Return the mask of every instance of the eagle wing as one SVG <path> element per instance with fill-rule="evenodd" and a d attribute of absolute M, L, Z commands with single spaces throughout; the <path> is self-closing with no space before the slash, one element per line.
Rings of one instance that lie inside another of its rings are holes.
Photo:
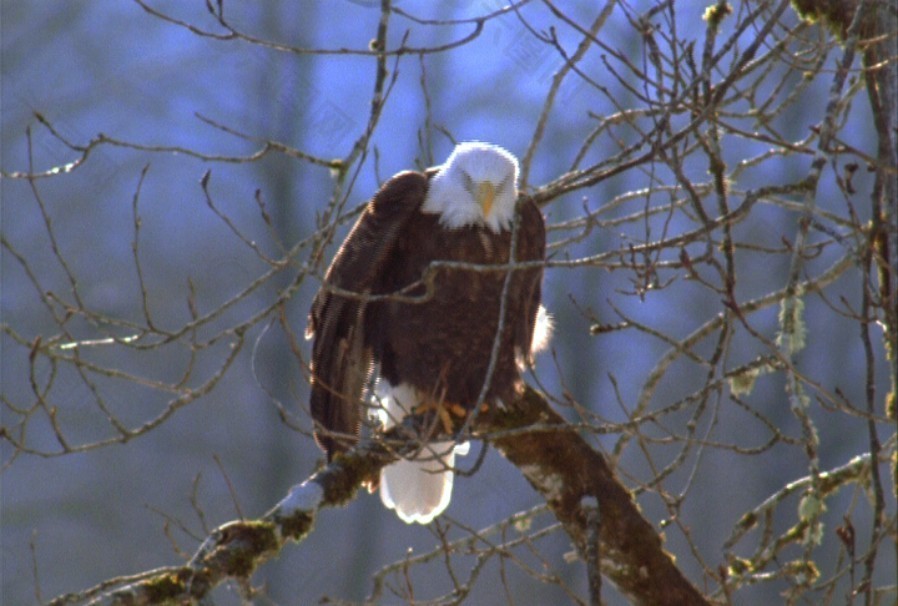
<path fill-rule="evenodd" d="M 314 339 L 312 348 L 310 409 L 315 425 L 315 438 L 330 460 L 336 454 L 349 448 L 357 439 L 361 418 L 361 401 L 372 369 L 373 351 L 366 335 L 366 303 L 357 296 L 348 296 L 333 292 L 332 287 L 361 295 L 369 294 L 375 288 L 405 223 L 420 208 L 426 194 L 428 178 L 422 173 L 409 171 L 397 174 L 385 183 L 372 198 L 338 251 L 326 273 L 324 283 L 314 299 L 309 316 L 306 337 Z"/>

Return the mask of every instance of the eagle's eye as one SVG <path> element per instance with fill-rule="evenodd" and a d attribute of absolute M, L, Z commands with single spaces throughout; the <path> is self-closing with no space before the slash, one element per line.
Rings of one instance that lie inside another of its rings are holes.
<path fill-rule="evenodd" d="M 474 195 L 475 191 L 475 186 L 474 181 L 467 172 L 462 171 L 462 175 L 464 183 L 465 190 Z"/>
<path fill-rule="evenodd" d="M 506 191 L 511 185 L 512 179 L 512 175 L 508 175 L 499 185 L 497 189 L 499 191 Z"/>

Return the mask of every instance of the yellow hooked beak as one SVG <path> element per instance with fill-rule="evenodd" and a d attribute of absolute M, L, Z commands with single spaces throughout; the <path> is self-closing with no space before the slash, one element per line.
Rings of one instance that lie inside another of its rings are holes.
<path fill-rule="evenodd" d="M 495 189 L 492 183 L 486 181 L 479 183 L 477 193 L 476 195 L 478 204 L 480 204 L 483 210 L 483 216 L 488 217 L 495 198 Z"/>

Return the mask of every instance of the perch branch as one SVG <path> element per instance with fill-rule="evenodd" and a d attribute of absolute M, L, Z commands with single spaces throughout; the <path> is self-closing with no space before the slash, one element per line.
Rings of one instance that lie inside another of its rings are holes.
<path fill-rule="evenodd" d="M 601 573 L 635 604 L 709 604 L 676 567 L 653 526 L 643 517 L 626 487 L 620 483 L 604 457 L 593 448 L 552 409 L 543 396 L 528 387 L 512 406 L 480 415 L 475 433 L 493 442 L 500 452 L 521 471 L 560 522 L 585 563 L 599 566 Z M 216 586 L 228 580 L 248 580 L 262 563 L 279 554 L 289 540 L 300 543 L 313 529 L 318 510 L 344 505 L 354 498 L 361 486 L 387 464 L 420 447 L 409 435 L 414 418 L 388 432 L 382 439 L 365 442 L 334 461 L 291 490 L 275 507 L 258 519 L 227 522 L 211 532 L 188 563 L 122 579 L 113 579 L 80 593 L 58 596 L 49 606 L 86 603 L 95 606 L 123 606 L 199 602 Z M 596 547 L 595 511 L 602 511 Z M 500 437 L 490 438 L 491 432 L 497 432 Z"/>

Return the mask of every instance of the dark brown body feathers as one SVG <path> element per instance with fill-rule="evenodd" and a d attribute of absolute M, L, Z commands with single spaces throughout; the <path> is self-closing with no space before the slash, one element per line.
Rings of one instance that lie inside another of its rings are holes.
<path fill-rule="evenodd" d="M 411 384 L 424 393 L 468 409 L 474 408 L 484 385 L 498 325 L 503 285 L 507 272 L 430 266 L 436 260 L 478 265 L 508 264 L 511 245 L 511 229 L 496 233 L 481 225 L 450 229 L 440 226 L 439 215 L 419 212 L 427 191 L 429 174 L 404 171 L 386 182 L 372 199 L 333 259 L 311 309 L 307 334 L 313 336 L 311 412 L 316 424 L 316 440 L 331 458 L 356 442 L 363 408 L 362 400 L 374 363 L 379 364 L 381 377 L 392 385 Z M 519 361 L 529 356 L 540 296 L 542 267 L 514 271 L 509 285 L 504 328 L 495 367 L 487 393 L 487 401 L 511 398 L 520 381 Z M 541 213 L 532 201 L 519 202 L 517 261 L 542 261 L 545 253 L 545 231 Z M 403 298 L 416 297 L 424 300 L 415 302 L 384 299 L 368 302 L 329 291 L 327 284 L 353 293 L 383 295 L 401 292 Z"/>

